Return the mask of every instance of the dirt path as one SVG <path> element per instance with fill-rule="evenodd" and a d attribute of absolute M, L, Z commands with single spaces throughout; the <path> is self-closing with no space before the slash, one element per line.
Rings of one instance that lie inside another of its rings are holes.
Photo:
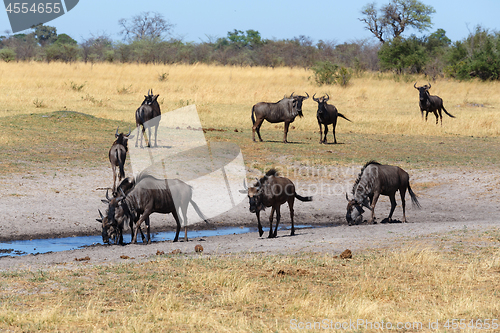
<path fill-rule="evenodd" d="M 409 170 L 412 188 L 419 197 L 422 209 L 418 210 L 411 207 L 408 200 L 407 224 L 399 223 L 351 226 L 345 225 L 345 192 L 339 190 L 349 190 L 356 176 L 347 174 L 337 179 L 311 178 L 294 180 L 301 195 L 314 195 L 314 202 L 296 202 L 296 224 L 316 224 L 316 228 L 300 229 L 295 237 L 289 237 L 289 231 L 280 231 L 277 239 L 259 238 L 257 233 L 210 237 L 183 242 L 155 242 L 150 246 L 142 245 L 111 246 L 97 245 L 78 250 L 44 254 L 0 258 L 0 270 L 12 268 L 39 268 L 49 266 L 71 267 L 87 264 L 101 264 L 131 260 L 144 260 L 160 252 L 168 253 L 179 248 L 182 253 L 193 254 L 195 244 L 202 244 L 205 255 L 257 252 L 281 253 L 316 252 L 340 253 L 347 248 L 355 250 L 371 247 L 385 247 L 408 238 L 463 229 L 481 229 L 497 227 L 500 209 L 500 174 L 494 170 L 447 169 L 443 170 Z M 106 193 L 98 188 L 108 187 L 111 174 L 109 168 L 92 170 L 55 171 L 39 174 L 17 175 L 0 178 L 0 209 L 3 217 L 0 221 L 0 240 L 28 239 L 88 235 L 100 235 L 100 224 L 95 220 L 98 215 L 97 208 L 104 210 L 106 206 L 100 201 Z M 248 212 L 248 203 L 244 201 L 232 210 L 211 220 L 211 227 L 256 225 L 255 215 Z M 152 216 L 152 228 L 157 231 L 173 229 L 174 225 L 173 217 L 156 214 Z M 383 196 L 375 208 L 379 223 L 388 214 L 390 206 L 389 199 Z M 289 221 L 288 210 L 285 206 L 282 210 L 282 221 L 286 226 Z M 399 199 L 394 218 L 401 219 L 402 215 Z M 263 215 L 264 226 L 268 226 L 267 211 Z M 130 241 L 128 230 L 124 240 Z M 75 261 L 86 257 L 90 260 Z M 331 190 L 325 190 L 327 184 Z"/>

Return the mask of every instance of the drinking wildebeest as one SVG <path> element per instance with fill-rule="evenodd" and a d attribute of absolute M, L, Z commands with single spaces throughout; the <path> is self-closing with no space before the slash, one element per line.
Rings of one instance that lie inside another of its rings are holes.
<path fill-rule="evenodd" d="M 123 244 L 123 237 L 122 233 L 123 229 L 123 225 L 119 227 L 108 223 L 108 210 L 106 210 L 106 215 L 103 215 L 100 210 L 98 210 L 100 218 L 95 220 L 102 224 L 102 235 L 103 243 L 107 244 L 111 239 L 114 244 Z M 119 193 L 123 193 L 127 194 L 135 185 L 135 177 L 130 176 L 122 180 L 115 191 L 113 193 L 113 197 L 117 197 Z M 112 199 L 108 197 L 108 190 L 106 193 L 106 200 L 103 199 L 102 202 L 109 204 Z M 133 225 L 134 221 L 130 220 L 129 223 L 130 230 L 133 230 Z M 141 234 L 143 241 L 145 238 L 142 229 L 140 229 Z"/>
<path fill-rule="evenodd" d="M 151 147 L 151 127 L 154 126 L 155 128 L 155 146 L 157 146 L 157 134 L 158 128 L 161 118 L 161 112 L 160 107 L 157 101 L 158 95 L 153 95 L 152 88 L 145 97 L 145 99 L 140 107 L 137 109 L 135 114 L 137 130 L 136 147 L 138 146 L 138 140 L 140 135 L 140 147 L 143 147 L 142 143 L 143 135 L 146 142 L 147 147 Z M 139 134 L 139 129 L 142 125 L 142 135 Z M 145 131 L 146 127 L 148 130 L 148 135 L 146 138 Z"/>
<path fill-rule="evenodd" d="M 277 232 L 281 217 L 280 210 L 280 206 L 286 202 L 288 203 L 291 221 L 291 235 L 293 236 L 295 231 L 294 226 L 294 199 L 296 198 L 302 201 L 312 201 L 312 197 L 302 197 L 296 193 L 294 184 L 287 178 L 278 176 L 275 169 L 270 169 L 266 175 L 256 182 L 253 187 L 247 188 L 245 183 L 245 190 L 240 190 L 241 193 L 247 193 L 249 200 L 250 208 L 250 212 L 256 214 L 258 223 L 259 236 L 262 236 L 263 232 L 260 220 L 260 211 L 265 210 L 265 207 L 272 207 L 269 219 L 270 223 L 270 229 L 268 238 L 273 238 L 277 237 Z M 273 233 L 273 215 L 276 210 L 276 225 Z"/>
<path fill-rule="evenodd" d="M 346 218 L 349 225 L 356 224 L 362 221 L 363 206 L 371 210 L 371 217 L 368 223 L 374 222 L 374 212 L 375 206 L 380 195 L 390 196 L 391 208 L 388 218 L 390 223 L 396 205 L 395 193 L 399 190 L 401 198 L 403 211 L 403 223 L 406 223 L 405 206 L 405 195 L 407 188 L 411 198 L 412 204 L 420 209 L 420 206 L 417 197 L 412 190 L 409 183 L 409 174 L 402 169 L 396 166 L 386 165 L 382 165 L 374 161 L 370 161 L 364 165 L 354 184 L 352 191 L 354 197 L 350 200 L 346 192 L 346 198 L 348 202 L 347 209 Z"/>
<path fill-rule="evenodd" d="M 206 218 L 192 199 L 192 187 L 180 180 L 176 179 L 158 179 L 146 173 L 138 175 L 134 188 L 128 194 L 122 193 L 121 197 L 113 198 L 109 201 L 108 210 L 108 223 L 119 228 L 123 227 L 125 220 L 129 220 L 129 226 L 132 222 L 136 222 L 135 230 L 132 230 L 132 243 L 137 243 L 137 234 L 143 221 L 147 227 L 147 243 L 151 244 L 150 233 L 150 223 L 149 216 L 153 213 L 172 214 L 176 222 L 177 227 L 174 242 L 177 242 L 181 226 L 181 221 L 177 211 L 180 209 L 182 213 L 185 225 L 185 240 L 187 240 L 187 209 L 190 202 L 196 212 L 204 221 L 208 223 Z"/>
<path fill-rule="evenodd" d="M 111 165 L 113 173 L 113 193 L 116 189 L 116 180 L 117 176 L 116 169 L 118 166 L 119 170 L 118 178 L 120 182 L 125 177 L 124 166 L 128 149 L 128 139 L 132 139 L 134 135 L 130 136 L 130 129 L 127 135 L 122 133 L 118 134 L 118 127 L 115 134 L 116 139 L 113 143 L 109 151 L 109 158 Z"/>
<path fill-rule="evenodd" d="M 326 144 L 327 142 L 328 125 L 332 124 L 333 129 L 334 143 L 335 144 L 337 143 L 335 129 L 336 129 L 337 119 L 339 116 L 351 122 L 350 120 L 340 113 L 334 105 L 326 104 L 329 99 L 329 95 L 323 96 L 319 98 L 315 98 L 315 93 L 312 99 L 318 103 L 317 118 L 320 130 L 320 144 Z M 324 126 L 324 139 L 322 132 L 322 123 Z"/>
<path fill-rule="evenodd" d="M 449 117 L 456 118 L 452 115 L 444 108 L 443 101 L 439 96 L 430 95 L 429 90 L 431 88 L 431 84 L 425 85 L 420 87 L 416 87 L 416 81 L 413 87 L 419 91 L 419 104 L 421 115 L 423 120 L 423 112 L 426 111 L 425 118 L 426 122 L 428 117 L 428 113 L 431 112 L 435 114 L 436 120 L 436 124 L 438 124 L 438 113 L 439 117 L 442 127 L 442 115 L 441 108 Z"/>
<path fill-rule="evenodd" d="M 260 128 L 264 120 L 266 120 L 271 123 L 285 122 L 283 142 L 287 144 L 287 135 L 290 123 L 294 121 L 297 116 L 303 117 L 302 108 L 302 104 L 309 96 L 306 91 L 306 96 L 295 95 L 292 93 L 290 97 L 285 97 L 281 100 L 275 103 L 259 102 L 252 107 L 252 112 L 251 117 L 253 125 L 252 130 L 252 140 L 255 141 L 255 132 L 257 132 L 260 141 L 263 141 L 260 134 Z"/>

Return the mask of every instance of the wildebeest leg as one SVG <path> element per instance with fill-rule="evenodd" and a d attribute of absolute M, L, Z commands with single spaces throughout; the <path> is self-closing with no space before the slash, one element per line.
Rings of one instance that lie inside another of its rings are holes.
<path fill-rule="evenodd" d="M 157 147 L 157 133 L 159 124 L 156 124 L 155 127 L 155 147 Z"/>
<path fill-rule="evenodd" d="M 291 236 L 294 236 L 295 232 L 294 225 L 294 196 L 291 196 L 288 201 L 288 204 L 290 212 L 291 224 Z"/>
<path fill-rule="evenodd" d="M 181 222 L 184 224 L 184 241 L 188 242 L 187 231 L 187 205 L 183 205 L 182 207 L 181 205 L 181 210 L 183 218 Z M 180 220 L 180 217 L 179 218 Z"/>
<path fill-rule="evenodd" d="M 178 214 L 176 209 L 175 208 L 172 212 L 172 214 L 176 222 L 176 235 L 173 241 L 173 242 L 177 242 L 181 227 L 181 224 L 179 219 Z"/>
<path fill-rule="evenodd" d="M 285 122 L 284 129 L 284 136 L 283 143 L 287 143 L 288 142 L 287 139 L 287 134 L 289 130 L 289 128 L 290 122 Z"/>
<path fill-rule="evenodd" d="M 324 143 L 323 134 L 322 124 L 318 119 L 318 123 L 320 130 L 320 142 L 318 143 L 322 144 Z"/>
<path fill-rule="evenodd" d="M 426 109 L 425 120 L 427 122 L 429 110 L 428 112 Z"/>
<path fill-rule="evenodd" d="M 263 231 L 260 219 L 260 211 L 256 211 L 256 215 L 258 223 L 259 236 L 260 238 L 263 234 Z"/>
<path fill-rule="evenodd" d="M 114 165 L 112 165 L 113 179 L 113 193 L 115 193 L 116 189 L 116 166 Z"/>
<path fill-rule="evenodd" d="M 149 215 L 145 220 L 145 221 L 147 228 L 147 244 L 151 244 L 150 231 L 150 220 Z M 138 230 L 141 230 L 141 234 L 143 238 L 142 239 L 144 244 L 144 236 L 141 229 Z"/>
<path fill-rule="evenodd" d="M 272 206 L 270 215 L 269 219 L 270 223 L 270 228 L 268 238 L 273 238 L 273 218 L 275 210 L 274 206 Z"/>
<path fill-rule="evenodd" d="M 148 126 L 148 134 L 147 138 L 144 139 L 147 139 L 147 147 L 151 147 L 151 126 Z"/>
<path fill-rule="evenodd" d="M 369 222 L 367 223 L 371 224 L 375 224 L 378 222 L 375 222 L 375 217 L 374 210 L 379 197 L 380 193 L 374 193 L 371 205 L 371 217 Z"/>
<path fill-rule="evenodd" d="M 137 242 L 137 238 L 138 232 L 143 221 L 144 222 L 147 218 L 149 224 L 149 216 L 151 213 L 151 209 L 148 209 L 144 211 L 144 212 L 136 223 L 135 230 L 133 233 L 133 237 L 131 243 L 136 244 Z M 141 229 L 141 233 L 142 235 L 142 231 Z"/>
<path fill-rule="evenodd" d="M 438 109 L 440 121 L 442 127 L 442 112 L 441 108 Z M 436 123 L 437 125 L 437 121 L 436 119 Z"/>
<path fill-rule="evenodd" d="M 140 134 L 139 136 L 140 125 L 137 125 L 137 133 L 135 147 L 138 147 L 138 142 L 139 138 Z M 142 146 L 142 136 L 141 138 L 141 148 Z"/>
<path fill-rule="evenodd" d="M 274 231 L 273 238 L 276 238 L 277 236 L 277 232 L 280 221 L 281 215 L 280 210 L 280 206 L 279 204 L 276 208 L 276 220 L 277 220 Z"/>
<path fill-rule="evenodd" d="M 439 120 L 438 112 L 436 111 L 434 111 L 434 114 L 436 118 L 436 125 L 438 125 L 438 118 Z M 441 117 L 441 125 L 442 123 L 442 115 Z"/>
<path fill-rule="evenodd" d="M 325 143 L 326 145 L 327 141 L 328 125 L 326 124 L 324 124 L 325 129 L 324 130 L 324 136 L 323 143 Z M 334 137 L 335 139 L 335 136 Z"/>
<path fill-rule="evenodd" d="M 399 189 L 402 203 L 403 217 L 403 223 L 406 223 L 405 208 L 405 199 L 406 187 L 402 188 Z"/>
<path fill-rule="evenodd" d="M 263 141 L 260 134 L 260 128 L 262 124 L 264 119 L 262 119 L 258 118 L 252 128 L 252 139 L 255 143 L 255 132 L 257 132 L 258 137 L 261 142 Z"/>
<path fill-rule="evenodd" d="M 397 205 L 395 197 L 395 193 L 391 195 L 389 195 L 389 196 L 391 204 L 391 208 L 390 213 L 388 217 L 389 222 L 393 221 L 392 220 L 392 216 L 395 209 Z"/>

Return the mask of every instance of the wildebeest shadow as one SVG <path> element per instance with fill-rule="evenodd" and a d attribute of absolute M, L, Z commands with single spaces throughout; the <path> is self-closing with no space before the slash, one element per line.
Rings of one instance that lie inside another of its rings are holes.
<path fill-rule="evenodd" d="M 328 142 L 326 143 L 321 143 L 324 145 L 342 145 L 346 143 L 343 142 L 338 142 L 336 143 L 332 142 Z"/>
<path fill-rule="evenodd" d="M 380 222 L 378 223 L 383 224 L 388 224 L 403 223 L 401 222 L 403 221 L 394 219 L 390 220 L 387 218 L 384 219 Z"/>
<path fill-rule="evenodd" d="M 274 143 L 283 143 L 283 141 L 271 140 L 265 140 L 261 142 Z M 309 144 L 306 142 L 293 142 L 288 141 L 288 142 L 284 144 Z"/>
<path fill-rule="evenodd" d="M 158 146 L 147 147 L 147 146 L 140 147 L 140 146 L 134 148 L 138 148 L 142 149 L 147 148 L 154 149 L 165 148 L 169 149 L 173 147 L 174 146 L 162 146 L 158 145 Z"/>

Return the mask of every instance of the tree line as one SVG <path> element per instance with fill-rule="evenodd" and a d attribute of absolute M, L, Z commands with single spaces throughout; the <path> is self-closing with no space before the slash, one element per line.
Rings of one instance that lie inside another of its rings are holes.
<path fill-rule="evenodd" d="M 391 0 L 389 4 L 377 8 L 375 2 L 362 8 L 360 20 L 373 35 L 375 40 L 366 39 L 340 44 L 330 41 L 313 41 L 309 36 L 300 36 L 289 39 L 263 39 L 257 30 L 235 30 L 228 32 L 226 37 L 214 38 L 207 36 L 207 41 L 197 43 L 184 41 L 172 37 L 173 26 L 159 13 L 141 13 L 129 19 L 121 19 L 119 23 L 124 40 L 114 41 L 105 35 L 92 36 L 79 43 L 65 33 L 58 34 L 56 28 L 44 25 L 34 26 L 29 33 L 0 36 L 0 61 L 51 61 L 95 63 L 99 62 L 122 63 L 188 64 L 201 63 L 221 65 L 279 67 L 283 66 L 307 68 L 314 70 L 318 84 L 347 83 L 351 74 L 366 71 L 391 71 L 397 74 L 424 74 L 434 79 L 440 76 L 447 76 L 462 80 L 477 78 L 484 80 L 500 80 L 500 33 L 478 26 L 463 40 L 452 42 L 442 28 L 420 38 L 412 34 L 406 38 L 403 33 L 412 28 L 424 33 L 432 27 L 431 16 L 435 9 L 416 0 Z M 334 78 L 322 75 L 328 71 L 332 71 Z"/>

